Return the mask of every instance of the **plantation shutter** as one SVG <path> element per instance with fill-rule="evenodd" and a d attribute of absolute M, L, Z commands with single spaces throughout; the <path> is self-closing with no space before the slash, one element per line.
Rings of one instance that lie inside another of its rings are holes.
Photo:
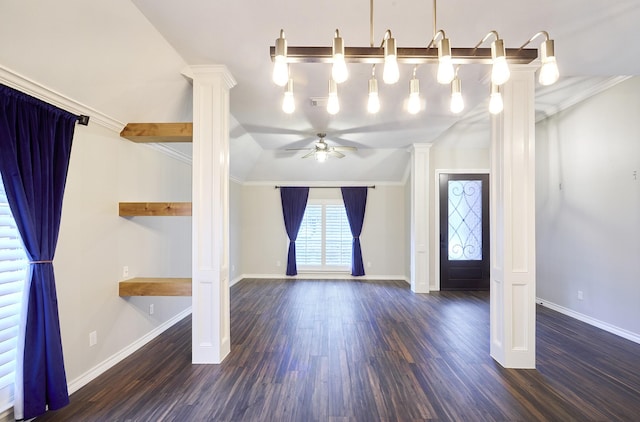
<path fill-rule="evenodd" d="M 329 266 L 349 266 L 351 262 L 352 245 L 353 237 L 351 233 L 345 209 L 343 205 L 326 205 L 325 210 L 326 214 L 325 219 L 326 228 L 325 229 L 325 250 L 326 254 L 325 259 L 325 264 Z"/>
<path fill-rule="evenodd" d="M 298 265 L 305 266 L 311 265 L 316 266 L 322 265 L 322 206 L 307 204 L 296 242 L 296 261 Z"/>
<path fill-rule="evenodd" d="M 28 266 L 28 261 L 14 220 L 8 204 L 2 179 L 0 177 L 0 409 L 5 409 L 11 406 L 13 401 L 13 388 L 15 367 L 16 343 L 20 318 L 20 309 L 22 301 L 22 293 Z"/>
<path fill-rule="evenodd" d="M 296 260 L 298 267 L 308 270 L 331 271 L 340 271 L 350 267 L 351 263 L 352 244 L 353 240 L 345 209 L 343 204 L 313 203 L 308 202 L 296 242 Z"/>

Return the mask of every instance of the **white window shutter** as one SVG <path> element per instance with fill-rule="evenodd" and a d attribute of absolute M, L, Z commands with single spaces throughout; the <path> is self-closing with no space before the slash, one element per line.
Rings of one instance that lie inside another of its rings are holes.
<path fill-rule="evenodd" d="M 305 212 L 296 242 L 296 262 L 299 270 L 332 271 L 349 269 L 351 265 L 352 237 L 345 209 L 343 204 L 319 202 L 317 203 L 308 203 L 306 207 Z"/>
<path fill-rule="evenodd" d="M 28 267 L 28 260 L 25 253 L 20 236 L 9 208 L 2 180 L 0 178 L 0 410 L 9 408 L 12 404 L 13 396 L 16 348 L 24 282 Z"/>

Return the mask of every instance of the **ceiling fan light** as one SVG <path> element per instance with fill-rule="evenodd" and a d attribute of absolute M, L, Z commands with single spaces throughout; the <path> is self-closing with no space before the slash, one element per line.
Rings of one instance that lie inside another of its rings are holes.
<path fill-rule="evenodd" d="M 397 61 L 397 49 L 395 39 L 390 37 L 384 40 L 384 57 L 383 80 L 385 84 L 394 84 L 398 82 L 399 78 L 399 69 Z"/>
<path fill-rule="evenodd" d="M 503 39 L 495 39 L 491 45 L 492 67 L 491 80 L 493 84 L 501 85 L 508 81 L 510 75 L 510 71 L 506 59 L 506 52 Z"/>
<path fill-rule="evenodd" d="M 287 86 L 285 90 L 283 99 L 282 108 L 284 112 L 288 114 L 292 114 L 295 110 L 295 102 L 293 92 L 293 79 L 289 79 Z"/>
<path fill-rule="evenodd" d="M 329 83 L 329 92 L 327 106 L 327 112 L 332 115 L 334 115 L 338 113 L 340 109 L 339 101 L 337 92 L 337 88 L 336 81 L 330 78 Z"/>
<path fill-rule="evenodd" d="M 546 86 L 555 83 L 559 77 L 559 72 L 554 51 L 554 40 L 547 40 L 542 43 L 540 48 L 541 54 L 541 61 L 542 65 L 539 72 L 539 80 L 540 84 Z"/>
<path fill-rule="evenodd" d="M 332 76 L 336 83 L 342 83 L 347 80 L 348 76 L 348 71 L 347 66 L 345 60 L 345 50 L 344 45 L 343 38 L 339 36 L 339 32 L 337 29 L 333 40 L 332 57 L 333 57 Z"/>
<path fill-rule="evenodd" d="M 407 105 L 408 112 L 411 114 L 417 114 L 421 109 L 421 102 L 419 94 L 419 80 L 414 77 L 410 81 L 410 93 Z"/>
<path fill-rule="evenodd" d="M 287 61 L 287 42 L 283 30 L 281 30 L 279 38 L 276 39 L 275 44 L 275 54 L 273 71 L 272 78 L 273 82 L 278 86 L 282 86 L 286 85 L 289 79 L 289 74 Z"/>
<path fill-rule="evenodd" d="M 328 156 L 328 152 L 325 150 L 319 150 L 315 152 L 315 156 L 314 154 L 316 160 L 321 163 L 326 161 Z"/>
<path fill-rule="evenodd" d="M 502 112 L 504 106 L 502 96 L 500 92 L 499 86 L 491 83 L 491 91 L 489 105 L 489 112 L 494 115 Z"/>
<path fill-rule="evenodd" d="M 443 84 L 448 84 L 454 79 L 455 73 L 452 61 L 451 50 L 450 43 L 448 38 L 442 38 L 438 44 L 438 58 L 439 62 L 437 74 L 437 79 L 438 83 Z"/>
<path fill-rule="evenodd" d="M 378 86 L 377 81 L 375 77 L 371 77 L 368 82 L 368 96 L 367 109 L 369 113 L 373 114 L 377 113 L 380 109 L 380 102 L 378 92 Z"/>
<path fill-rule="evenodd" d="M 462 96 L 461 89 L 461 82 L 459 78 L 455 77 L 451 83 L 451 98 L 450 109 L 452 113 L 457 114 L 464 110 L 464 100 Z"/>

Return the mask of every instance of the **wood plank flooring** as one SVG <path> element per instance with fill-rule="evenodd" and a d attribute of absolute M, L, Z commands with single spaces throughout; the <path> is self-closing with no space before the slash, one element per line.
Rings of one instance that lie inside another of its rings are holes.
<path fill-rule="evenodd" d="M 640 346 L 540 306 L 537 312 L 537 370 L 511 370 L 502 368 L 489 357 L 489 292 L 443 292 L 424 295 L 413 294 L 406 283 L 391 281 L 307 280 L 243 280 L 231 288 L 231 353 L 221 365 L 191 365 L 191 318 L 186 318 L 133 355 L 71 396 L 71 405 L 41 417 L 36 421 L 424 421 L 640 421 Z"/>

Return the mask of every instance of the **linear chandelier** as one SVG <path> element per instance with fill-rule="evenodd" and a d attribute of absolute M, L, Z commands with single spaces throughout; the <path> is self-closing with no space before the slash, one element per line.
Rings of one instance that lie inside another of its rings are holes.
<path fill-rule="evenodd" d="M 383 64 L 383 83 L 394 84 L 399 80 L 399 64 L 414 65 L 407 104 L 408 113 L 415 114 L 422 110 L 419 81 L 416 77 L 417 66 L 424 64 L 438 64 L 437 81 L 441 84 L 450 84 L 451 90 L 450 111 L 456 115 L 464 110 L 464 102 L 458 70 L 463 64 L 488 64 L 492 66 L 491 75 L 489 109 L 492 114 L 500 113 L 503 108 L 500 86 L 507 82 L 510 76 L 509 64 L 529 64 L 538 58 L 538 48 L 524 48 L 542 35 L 545 39 L 540 46 L 541 66 L 539 72 L 539 84 L 550 85 L 558 81 L 559 75 L 554 49 L 554 42 L 546 31 L 540 31 L 518 48 L 505 48 L 504 42 L 495 30 L 489 31 L 485 37 L 472 48 L 453 48 L 443 29 L 436 30 L 436 0 L 433 0 L 433 20 L 434 36 L 426 47 L 404 48 L 397 46 L 390 30 L 386 30 L 380 46 L 374 47 L 373 12 L 373 0 L 370 0 L 370 47 L 346 47 L 338 29 L 334 33 L 333 46 L 288 46 L 283 29 L 270 50 L 273 63 L 273 82 L 285 88 L 282 108 L 285 113 L 293 113 L 295 109 L 293 82 L 290 72 L 290 65 L 297 63 L 332 63 L 332 69 L 328 87 L 327 111 L 331 114 L 339 113 L 338 85 L 348 79 L 348 63 L 359 63 L 372 64 L 372 72 L 368 84 L 368 96 L 367 109 L 369 113 L 377 113 L 380 109 L 380 100 L 378 96 L 378 82 L 376 78 L 376 64 Z M 491 39 L 490 49 L 479 47 Z"/>

